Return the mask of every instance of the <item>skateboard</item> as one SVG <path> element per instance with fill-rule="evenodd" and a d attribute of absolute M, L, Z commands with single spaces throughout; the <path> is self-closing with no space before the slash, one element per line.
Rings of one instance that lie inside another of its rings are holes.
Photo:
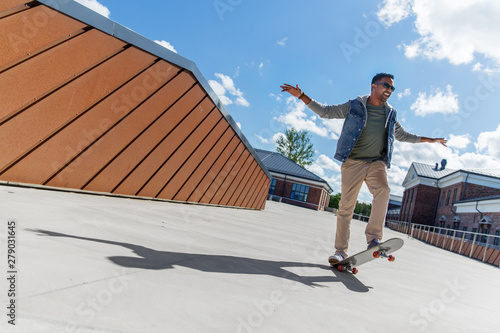
<path fill-rule="evenodd" d="M 358 273 L 357 265 L 358 266 L 377 258 L 388 259 L 391 263 L 395 260 L 394 256 L 389 254 L 398 250 L 403 246 L 404 242 L 402 239 L 396 238 L 392 238 L 376 246 L 353 255 L 337 263 L 331 265 L 339 271 L 349 271 L 354 274 Z"/>

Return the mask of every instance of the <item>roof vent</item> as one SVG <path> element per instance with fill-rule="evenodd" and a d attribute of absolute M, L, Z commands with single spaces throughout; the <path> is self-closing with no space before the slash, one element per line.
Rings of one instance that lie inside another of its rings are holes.
<path fill-rule="evenodd" d="M 440 170 L 444 170 L 446 166 L 447 162 L 447 161 L 446 159 L 442 159 L 441 163 L 441 167 Z"/>

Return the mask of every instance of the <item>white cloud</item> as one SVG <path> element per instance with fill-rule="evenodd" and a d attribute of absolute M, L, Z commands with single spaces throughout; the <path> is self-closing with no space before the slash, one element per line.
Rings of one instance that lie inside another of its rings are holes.
<path fill-rule="evenodd" d="M 209 84 L 214 91 L 218 96 L 221 101 L 224 105 L 229 105 L 233 103 L 233 102 L 229 97 L 225 96 L 226 90 L 218 81 L 213 80 L 209 80 Z"/>
<path fill-rule="evenodd" d="M 285 37 L 277 41 L 277 44 L 282 47 L 284 47 L 286 44 L 287 39 L 288 41 L 288 37 Z"/>
<path fill-rule="evenodd" d="M 278 132 L 273 135 L 268 137 L 264 137 L 260 135 L 256 134 L 255 135 L 258 140 L 261 144 L 269 145 L 273 145 L 275 149 L 277 146 L 277 144 L 276 143 L 279 138 L 282 137 L 286 139 L 286 137 L 284 133 Z"/>
<path fill-rule="evenodd" d="M 496 159 L 496 160 L 500 161 L 500 124 L 495 131 L 489 132 L 484 132 L 479 135 L 476 143 L 475 144 L 477 151 L 481 153 L 485 153 L 492 158 Z"/>
<path fill-rule="evenodd" d="M 480 55 L 492 61 L 493 65 L 497 67 L 500 65 L 500 43 L 492 42 L 497 40 L 500 33 L 500 26 L 497 22 L 500 15 L 500 0 L 477 0 L 473 1 L 445 0 L 384 0 L 383 5 L 377 13 L 380 20 L 388 27 L 410 16 L 415 17 L 415 28 L 420 37 L 407 44 L 403 44 L 406 56 L 410 58 L 421 56 L 426 58 L 439 60 L 446 59 L 453 64 L 465 64 L 473 62 L 476 55 Z"/>
<path fill-rule="evenodd" d="M 317 165 L 318 164 L 313 163 L 313 164 L 304 167 L 311 172 L 320 177 L 322 177 L 326 174 L 325 173 L 324 169 Z"/>
<path fill-rule="evenodd" d="M 318 124 L 318 117 L 314 115 L 310 116 L 305 112 L 306 106 L 303 102 L 294 97 L 290 97 L 286 100 L 288 112 L 279 116 L 280 117 L 274 118 L 279 122 L 294 128 L 298 131 L 304 130 L 318 135 L 325 138 L 329 137 L 329 132 L 327 128 Z M 307 112 L 313 113 L 311 110 Z"/>
<path fill-rule="evenodd" d="M 75 0 L 79 3 L 108 18 L 109 18 L 110 14 L 110 12 L 108 8 L 100 3 L 96 0 Z"/>
<path fill-rule="evenodd" d="M 411 13 L 411 0 L 384 0 L 382 8 L 380 5 L 377 14 L 380 20 L 388 27 L 395 23 L 396 23 L 408 17 Z"/>
<path fill-rule="evenodd" d="M 255 135 L 260 143 L 263 144 L 270 144 L 271 142 L 270 140 L 261 136 L 257 134 L 255 134 Z"/>
<path fill-rule="evenodd" d="M 398 195 L 402 195 L 403 193 L 403 188 L 401 185 L 403 182 L 406 176 L 408 170 L 404 168 L 402 168 L 396 165 L 391 165 L 391 168 L 387 169 L 387 172 L 389 185 L 391 189 L 391 194 Z"/>
<path fill-rule="evenodd" d="M 398 100 L 400 100 L 404 97 L 410 96 L 411 95 L 411 91 L 410 88 L 406 88 L 403 92 L 399 92 L 397 95 Z"/>
<path fill-rule="evenodd" d="M 418 97 L 415 102 L 411 105 L 410 109 L 415 112 L 416 115 L 421 116 L 425 116 L 429 114 L 441 113 L 442 114 L 453 114 L 458 113 L 459 110 L 458 95 L 453 93 L 451 85 L 447 85 L 445 92 L 438 88 L 433 92 L 429 94 L 420 92 L 418 93 Z"/>
<path fill-rule="evenodd" d="M 461 135 L 456 135 L 450 134 L 447 145 L 451 148 L 461 149 L 465 149 L 471 142 L 470 136 L 469 134 Z"/>
<path fill-rule="evenodd" d="M 277 95 L 273 93 L 270 93 L 269 96 L 270 97 L 274 99 L 278 102 L 281 102 L 282 101 L 282 97 L 281 95 Z"/>
<path fill-rule="evenodd" d="M 337 140 L 340 136 L 344 122 L 344 119 L 321 119 L 322 123 L 329 133 L 329 137 L 334 140 Z"/>
<path fill-rule="evenodd" d="M 173 46 L 168 42 L 164 40 L 158 41 L 160 40 L 155 40 L 155 42 L 164 47 L 168 49 L 173 52 L 177 53 L 177 52 Z"/>
<path fill-rule="evenodd" d="M 473 65 L 473 71 L 477 71 L 487 73 L 493 73 L 498 71 L 498 69 L 496 70 L 487 66 L 484 66 L 482 63 L 478 62 Z"/>
<path fill-rule="evenodd" d="M 210 80 L 208 82 L 221 101 L 225 105 L 229 105 L 233 103 L 233 101 L 230 97 L 226 96 L 226 92 L 235 97 L 236 97 L 235 104 L 247 107 L 251 104 L 243 97 L 243 93 L 240 89 L 236 88 L 234 83 L 232 79 L 228 76 L 219 73 L 215 73 L 215 75 L 220 81 Z"/>
<path fill-rule="evenodd" d="M 330 170 L 337 172 L 340 172 L 340 167 L 339 162 L 336 162 L 327 156 L 322 154 L 317 158 L 316 163 L 316 164 L 322 168 Z"/>
<path fill-rule="evenodd" d="M 341 177 L 340 173 L 334 173 L 330 176 L 326 175 L 325 176 L 321 176 L 324 180 L 328 182 L 333 191 L 333 193 L 340 193 L 341 191 Z"/>

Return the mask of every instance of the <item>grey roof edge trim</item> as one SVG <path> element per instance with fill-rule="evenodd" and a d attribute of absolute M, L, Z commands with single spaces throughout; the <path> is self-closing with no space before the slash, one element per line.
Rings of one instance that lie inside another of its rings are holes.
<path fill-rule="evenodd" d="M 79 3 L 73 0 L 38 0 L 38 2 L 94 27 L 97 29 L 155 55 L 172 63 L 186 69 L 192 73 L 207 93 L 227 121 L 257 162 L 268 178 L 272 178 L 268 170 L 258 156 L 256 152 L 232 117 L 222 103 L 207 81 L 201 73 L 195 63 L 147 38 L 128 28 L 109 19 Z"/>
<path fill-rule="evenodd" d="M 494 195 L 492 196 L 482 197 L 467 199 L 457 201 L 453 203 L 454 205 L 457 204 L 467 203 L 474 202 L 485 201 L 500 200 L 500 195 Z"/>

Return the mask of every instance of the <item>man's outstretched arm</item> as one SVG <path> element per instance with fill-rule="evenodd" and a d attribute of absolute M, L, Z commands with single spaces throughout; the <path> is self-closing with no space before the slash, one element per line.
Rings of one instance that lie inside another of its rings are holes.
<path fill-rule="evenodd" d="M 350 108 L 350 103 L 348 102 L 343 104 L 335 105 L 327 105 L 319 103 L 308 96 L 299 88 L 298 83 L 295 87 L 289 84 L 285 84 L 281 86 L 283 92 L 287 92 L 293 96 L 298 98 L 304 102 L 308 107 L 310 109 L 317 114 L 322 118 L 333 119 L 340 119 L 345 118 Z"/>

